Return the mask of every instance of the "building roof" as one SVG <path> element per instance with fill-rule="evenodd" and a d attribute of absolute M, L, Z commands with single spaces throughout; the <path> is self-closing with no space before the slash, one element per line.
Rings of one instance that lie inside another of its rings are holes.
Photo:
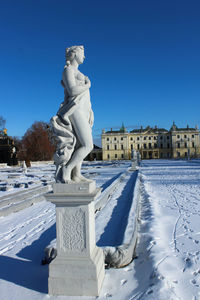
<path fill-rule="evenodd" d="M 187 127 L 185 128 L 178 128 L 175 123 L 174 121 L 173 124 L 170 129 L 170 131 L 184 131 L 182 132 L 187 131 L 198 131 L 198 127 L 196 125 L 196 128 L 190 128 L 187 124 Z"/>
<path fill-rule="evenodd" d="M 173 131 L 183 131 L 181 132 L 190 131 L 199 131 L 198 127 L 196 125 L 196 128 L 191 128 L 188 126 L 185 128 L 178 128 L 175 124 L 175 122 L 173 122 L 173 124 L 170 129 L 169 131 L 164 128 L 158 128 L 157 126 L 153 127 L 155 128 L 148 126 L 145 128 L 141 127 L 140 129 L 134 129 L 130 131 L 130 133 L 137 134 L 143 134 L 147 133 L 152 134 L 167 133 Z M 112 130 L 112 127 L 110 131 L 103 132 L 103 133 L 110 134 L 118 134 L 129 133 L 126 131 L 126 127 L 125 129 L 124 124 L 121 125 L 123 126 L 119 129 L 121 130 Z"/>
<path fill-rule="evenodd" d="M 132 133 L 143 133 L 148 132 L 157 133 L 164 132 L 168 132 L 167 130 L 163 128 L 159 128 L 155 127 L 156 128 L 150 128 L 152 127 L 148 126 L 147 127 L 143 129 L 142 127 L 139 129 L 135 129 L 129 132 Z"/>

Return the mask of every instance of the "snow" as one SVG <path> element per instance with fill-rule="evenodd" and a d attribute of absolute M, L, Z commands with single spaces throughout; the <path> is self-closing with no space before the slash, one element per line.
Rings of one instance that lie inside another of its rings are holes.
<path fill-rule="evenodd" d="M 150 300 L 174 300 L 178 299 L 187 300 L 195 300 L 200 299 L 200 217 L 200 161 L 149 160 L 142 162 L 138 175 L 137 184 L 140 191 L 139 241 L 136 249 L 138 258 L 126 267 L 121 269 L 106 269 L 106 275 L 99 299 L 128 300 L 137 300 L 141 299 Z M 16 213 L 0 218 L 0 300 L 42 300 L 46 299 L 55 300 L 93 300 L 95 297 L 81 297 L 49 296 L 47 290 L 48 266 L 41 265 L 44 249 L 55 237 L 55 208 L 53 204 L 43 201 Z M 124 234 L 127 240 L 126 232 L 130 227 L 131 217 L 130 213 L 131 201 L 130 195 L 133 191 L 135 180 L 133 173 L 127 173 L 123 181 L 111 197 L 109 203 L 96 215 L 96 234 L 97 242 L 100 246 L 111 245 L 118 245 L 122 242 Z M 96 162 L 84 164 L 83 171 L 87 177 L 97 180 L 97 185 L 105 189 L 130 166 L 130 162 Z M 51 181 L 53 177 L 54 166 L 37 165 L 29 169 L 27 175 L 18 170 L 17 183 L 28 182 L 28 175 L 32 176 L 33 184 L 43 184 L 44 180 Z M 12 173 L 16 173 L 15 169 L 7 168 L 0 172 L 1 183 L 5 185 L 12 185 L 13 190 L 20 190 L 13 186 L 16 178 L 8 178 Z M 1 191 L 1 195 L 6 195 L 12 191 Z M 123 211 L 123 215 L 119 212 Z"/>

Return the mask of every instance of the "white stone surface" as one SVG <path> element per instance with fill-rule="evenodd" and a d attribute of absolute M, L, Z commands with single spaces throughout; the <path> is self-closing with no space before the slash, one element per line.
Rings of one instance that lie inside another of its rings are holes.
<path fill-rule="evenodd" d="M 92 182 L 86 182 L 74 183 L 72 182 L 68 184 L 57 183 L 53 184 L 53 189 L 55 194 L 68 194 L 68 195 L 72 193 L 73 194 L 86 194 L 94 192 L 96 188 L 96 185 L 94 181 L 90 181 Z"/>
<path fill-rule="evenodd" d="M 103 251 L 96 246 L 95 239 L 94 199 L 98 196 L 100 190 L 95 188 L 95 182 L 80 184 L 80 183 L 75 187 L 76 184 L 53 184 L 54 193 L 45 195 L 47 199 L 56 205 L 56 220 L 57 242 L 57 256 L 53 262 L 52 261 L 49 267 L 49 294 L 53 295 L 82 296 L 80 295 L 94 296 L 98 296 L 104 279 L 104 262 Z M 83 194 L 81 194 L 79 187 L 82 187 Z M 58 192 L 60 187 L 62 193 Z"/>
<path fill-rule="evenodd" d="M 89 89 L 91 85 L 89 78 L 81 73 L 78 69 L 79 65 L 83 63 L 85 57 L 84 54 L 84 50 L 83 46 L 73 46 L 66 49 L 66 65 L 65 65 L 61 82 L 64 89 L 64 101 L 61 105 L 56 115 L 51 120 L 52 127 L 57 139 L 57 149 L 54 158 L 55 163 L 57 168 L 56 173 L 56 182 L 67 183 L 72 182 L 84 182 L 88 180 L 81 175 L 81 166 L 84 158 L 90 153 L 93 148 L 92 129 L 94 117 L 93 116 L 93 112 L 91 108 L 90 96 Z"/>

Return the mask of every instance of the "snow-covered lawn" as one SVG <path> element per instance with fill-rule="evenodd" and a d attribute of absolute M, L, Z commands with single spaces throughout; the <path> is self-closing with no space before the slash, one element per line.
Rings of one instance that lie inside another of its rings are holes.
<path fill-rule="evenodd" d="M 142 162 L 138 177 L 141 183 L 139 239 L 137 249 L 138 258 L 125 268 L 106 270 L 106 275 L 99 299 L 130 300 L 149 299 L 158 300 L 172 299 L 193 300 L 200 299 L 200 170 L 200 161 L 149 160 Z M 42 266 L 43 249 L 55 238 L 55 207 L 50 203 L 43 201 L 14 214 L 0 218 L 0 300 L 42 300 L 46 299 L 57 300 L 91 300 L 96 298 L 90 297 L 55 297 L 47 295 L 48 266 Z M 97 186 L 108 187 L 130 164 L 129 162 L 109 163 L 95 162 L 84 165 L 83 171 L 86 176 L 97 181 Z M 107 232 L 112 232 L 117 222 L 122 222 L 117 219 L 110 221 L 113 217 L 112 212 L 117 210 L 122 201 L 125 201 L 126 195 L 125 189 L 128 190 L 127 185 L 110 198 L 114 205 L 108 204 L 109 212 L 103 219 L 104 208 L 102 214 L 98 213 L 96 225 L 97 241 L 103 240 L 104 246 L 108 238 Z M 44 180 L 45 169 L 50 179 L 53 170 L 51 166 L 38 166 L 27 172 L 33 175 L 32 179 L 37 178 Z M 2 182 L 10 182 L 4 170 L 0 175 Z M 133 185 L 133 181 L 127 178 L 125 182 Z M 24 182 L 28 177 L 23 177 Z M 20 182 L 20 176 L 16 179 Z M 11 175 L 9 179 L 14 180 Z"/>

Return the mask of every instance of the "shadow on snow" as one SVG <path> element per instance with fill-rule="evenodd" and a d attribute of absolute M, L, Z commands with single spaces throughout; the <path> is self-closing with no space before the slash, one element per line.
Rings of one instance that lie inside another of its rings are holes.
<path fill-rule="evenodd" d="M 18 253 L 16 258 L 2 255 L 0 257 L 0 267 L 1 265 L 0 274 L 0 278 L 2 279 L 35 291 L 43 293 L 48 293 L 48 266 L 41 265 L 41 261 L 43 257 L 44 252 L 44 248 L 56 237 L 56 225 L 54 224 L 42 234 L 38 240 L 36 240 L 30 245 L 24 248 Z"/>
<path fill-rule="evenodd" d="M 128 220 L 129 212 L 132 204 L 133 198 L 133 193 L 138 172 L 133 172 L 133 173 L 129 179 L 117 201 L 117 203 L 113 211 L 110 219 L 103 233 L 97 243 L 97 246 L 101 247 L 106 246 L 118 246 L 122 244 Z"/>

